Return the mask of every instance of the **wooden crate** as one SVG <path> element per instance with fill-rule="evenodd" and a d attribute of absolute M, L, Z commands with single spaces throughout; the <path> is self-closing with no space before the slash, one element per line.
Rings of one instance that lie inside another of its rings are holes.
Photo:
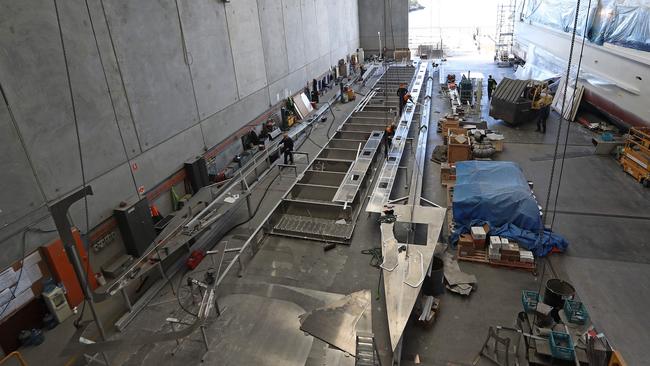
<path fill-rule="evenodd" d="M 448 136 L 448 132 L 449 128 L 459 128 L 460 124 L 459 120 L 455 119 L 452 119 L 444 118 L 442 124 L 442 128 L 441 132 L 443 136 Z"/>
<path fill-rule="evenodd" d="M 461 144 L 453 143 L 449 143 L 448 146 L 447 161 L 450 163 L 454 163 L 460 161 L 471 160 L 471 149 L 468 140 L 467 143 Z"/>
<path fill-rule="evenodd" d="M 443 144 L 446 145 L 448 144 L 450 137 L 451 136 L 462 135 L 466 136 L 467 135 L 467 131 L 465 128 L 461 127 L 455 127 L 451 126 L 447 128 L 447 132 L 443 136 Z"/>

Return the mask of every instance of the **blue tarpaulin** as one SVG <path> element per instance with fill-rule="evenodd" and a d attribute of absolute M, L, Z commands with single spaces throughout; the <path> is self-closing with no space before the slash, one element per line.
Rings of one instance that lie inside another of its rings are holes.
<path fill-rule="evenodd" d="M 535 256 L 544 256 L 555 247 L 564 251 L 568 245 L 562 237 L 544 229 L 537 202 L 519 166 L 515 162 L 491 161 L 464 161 L 456 163 L 456 183 L 454 187 L 453 202 L 453 216 L 456 229 L 452 236 L 452 243 L 456 242 L 460 234 L 469 232 L 470 227 L 484 223 L 488 223 L 491 228 L 490 234 L 502 236 L 514 240 L 524 247 L 534 252 Z"/>

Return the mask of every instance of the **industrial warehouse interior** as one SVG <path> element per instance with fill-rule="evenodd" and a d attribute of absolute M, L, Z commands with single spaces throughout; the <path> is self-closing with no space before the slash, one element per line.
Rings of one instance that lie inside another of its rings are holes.
<path fill-rule="evenodd" d="M 650 1 L 643 0 L 0 0 L 0 365 L 279 365 L 286 366 L 473 365 L 649 365 L 650 336 L 650 17 Z"/>

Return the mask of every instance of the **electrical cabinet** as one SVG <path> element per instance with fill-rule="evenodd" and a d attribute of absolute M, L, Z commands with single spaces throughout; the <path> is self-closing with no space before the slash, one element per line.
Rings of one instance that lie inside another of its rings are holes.
<path fill-rule="evenodd" d="M 119 207 L 114 210 L 114 215 L 119 227 L 127 253 L 135 257 L 139 257 L 145 253 L 156 236 L 148 201 L 145 197 L 133 204 Z"/>

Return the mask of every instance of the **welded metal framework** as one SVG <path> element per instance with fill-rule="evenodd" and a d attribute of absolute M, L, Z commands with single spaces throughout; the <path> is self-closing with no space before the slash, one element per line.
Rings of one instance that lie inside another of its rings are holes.
<path fill-rule="evenodd" d="M 380 153 L 384 131 L 387 126 L 395 121 L 398 108 L 397 88 L 400 83 L 412 80 L 415 71 L 427 67 L 414 66 L 390 66 L 369 94 L 368 93 L 312 161 L 304 173 L 300 175 L 270 216 L 267 222 L 269 233 L 273 234 L 328 242 L 349 243 L 353 233 L 357 217 L 362 210 L 366 193 L 372 181 L 375 165 L 383 160 Z"/>

